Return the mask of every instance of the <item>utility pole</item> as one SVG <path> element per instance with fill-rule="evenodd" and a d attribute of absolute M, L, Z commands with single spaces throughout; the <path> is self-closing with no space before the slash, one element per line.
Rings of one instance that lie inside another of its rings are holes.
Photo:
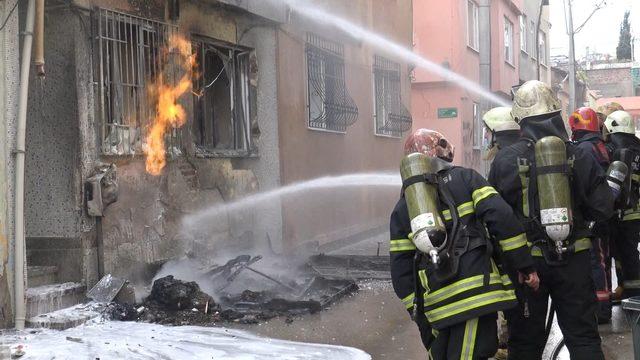
<path fill-rule="evenodd" d="M 569 37 L 569 105 L 568 103 L 569 108 L 568 111 L 572 111 L 575 109 L 576 93 L 575 85 L 576 81 L 575 47 L 574 38 L 575 33 L 573 25 L 572 8 L 571 0 L 564 0 L 565 8 L 565 13 L 567 24 L 567 33 Z"/>

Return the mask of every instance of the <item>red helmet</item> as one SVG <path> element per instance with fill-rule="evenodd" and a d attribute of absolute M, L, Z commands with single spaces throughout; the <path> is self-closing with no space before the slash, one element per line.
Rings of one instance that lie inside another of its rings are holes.
<path fill-rule="evenodd" d="M 454 148 L 440 132 L 422 128 L 417 130 L 408 137 L 405 143 L 404 150 L 407 155 L 412 153 L 419 152 L 431 157 L 437 157 L 449 162 L 453 161 L 454 153 Z"/>
<path fill-rule="evenodd" d="M 588 107 L 581 107 L 575 111 L 569 118 L 569 124 L 572 132 L 579 130 L 583 130 L 593 132 L 600 132 L 600 123 L 597 115 L 595 111 Z"/>

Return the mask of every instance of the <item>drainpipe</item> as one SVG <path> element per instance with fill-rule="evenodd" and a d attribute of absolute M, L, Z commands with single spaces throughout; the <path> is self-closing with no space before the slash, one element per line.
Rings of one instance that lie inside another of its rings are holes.
<path fill-rule="evenodd" d="M 35 21 L 35 29 L 34 38 L 35 42 L 34 51 L 34 64 L 36 68 L 36 72 L 39 77 L 43 78 L 45 75 L 44 67 L 45 63 L 44 56 L 44 14 L 45 0 L 36 0 Z"/>
<path fill-rule="evenodd" d="M 17 330 L 23 330 L 25 325 L 26 310 L 25 297 L 25 274 L 26 262 L 24 216 L 24 186 L 26 122 L 29 76 L 32 46 L 32 35 L 34 27 L 35 7 L 35 0 L 29 0 L 27 11 L 21 60 L 20 77 L 20 86 L 18 110 L 16 147 L 15 152 L 16 157 L 15 180 L 15 249 L 14 260 L 15 268 L 14 272 L 15 280 L 15 326 Z"/>
<path fill-rule="evenodd" d="M 479 34 L 484 34 L 487 36 L 479 36 L 479 81 L 481 86 L 488 91 L 491 92 L 491 6 L 491 0 L 480 0 L 478 3 L 479 10 L 478 8 Z M 481 113 L 488 111 L 490 107 L 495 106 L 489 101 L 482 98 L 480 109 Z M 487 173 L 489 165 L 487 161 L 481 160 L 481 162 L 484 172 Z"/>

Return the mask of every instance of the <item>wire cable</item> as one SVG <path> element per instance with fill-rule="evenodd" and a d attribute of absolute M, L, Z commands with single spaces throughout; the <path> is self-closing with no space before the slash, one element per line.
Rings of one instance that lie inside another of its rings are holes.
<path fill-rule="evenodd" d="M 17 7 L 17 6 L 20 1 L 21 0 L 16 0 L 16 1 L 13 7 L 9 12 L 9 13 L 3 23 L 0 27 L 0 31 L 2 31 L 5 27 L 8 22 L 9 18 L 10 19 L 13 12 Z"/>

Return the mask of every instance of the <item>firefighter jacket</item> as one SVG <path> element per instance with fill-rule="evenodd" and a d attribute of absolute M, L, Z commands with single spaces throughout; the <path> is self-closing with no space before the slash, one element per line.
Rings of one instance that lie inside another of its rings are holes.
<path fill-rule="evenodd" d="M 514 144 L 502 150 L 493 161 L 489 175 L 489 181 L 512 208 L 515 214 L 525 227 L 530 245 L 543 243 L 548 240 L 546 233 L 539 220 L 539 207 L 537 181 L 535 174 L 535 141 L 547 136 L 555 136 L 567 140 L 566 132 L 561 114 L 546 119 L 534 118 L 524 119 L 521 124 L 522 130 L 522 138 Z M 590 151 L 571 143 L 567 143 L 567 156 L 570 163 L 570 180 L 572 195 L 573 221 L 572 231 L 567 244 L 576 252 L 587 250 L 591 248 L 589 224 L 592 220 L 598 222 L 607 220 L 612 216 L 614 199 L 605 179 L 605 173 Z M 539 245 L 532 247 L 532 256 L 544 256 Z"/>
<path fill-rule="evenodd" d="M 459 234 L 453 241 L 460 256 L 458 270 L 453 279 L 442 282 L 437 280 L 426 261 L 419 266 L 418 279 L 424 302 L 424 314 L 432 327 L 437 330 L 487 314 L 515 306 L 516 300 L 513 285 L 507 276 L 501 274 L 491 256 L 494 246 L 499 246 L 504 253 L 504 261 L 514 269 L 526 269 L 526 273 L 532 272 L 533 260 L 530 256 L 522 226 L 514 216 L 511 210 L 494 189 L 474 170 L 458 167 L 453 167 L 438 172 L 443 180 L 438 192 L 448 191 L 453 204 L 446 206 L 440 197 L 440 209 L 447 228 L 448 237 L 452 236 L 452 210 L 458 221 Z M 417 250 L 412 242 L 411 226 L 405 199 L 402 195 L 391 215 L 390 224 L 391 243 L 390 248 L 392 282 L 395 292 L 408 309 L 412 309 L 415 295 L 414 256 Z"/>
<path fill-rule="evenodd" d="M 631 184 L 630 189 L 624 191 L 622 198 L 622 204 L 618 204 L 617 208 L 621 211 L 622 221 L 640 220 L 640 139 L 633 135 L 624 133 L 615 133 L 610 135 L 610 140 L 607 145 L 612 161 L 619 160 L 625 162 L 629 168 L 631 179 Z M 625 155 L 623 150 L 628 151 Z"/>
<path fill-rule="evenodd" d="M 606 171 L 610 163 L 610 157 L 606 146 L 600 134 L 591 132 L 583 132 L 574 142 L 576 146 L 582 149 L 586 152 L 592 154 L 600 166 Z"/>

